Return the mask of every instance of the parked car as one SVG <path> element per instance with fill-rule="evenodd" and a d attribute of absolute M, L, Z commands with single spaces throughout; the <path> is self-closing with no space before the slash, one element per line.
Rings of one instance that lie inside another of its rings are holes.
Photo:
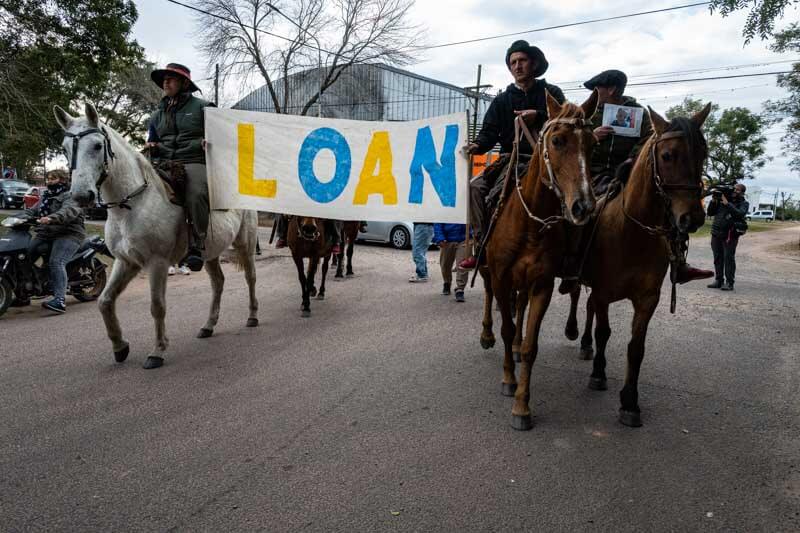
<path fill-rule="evenodd" d="M 774 210 L 759 210 L 749 213 L 745 216 L 746 220 L 766 220 L 768 223 L 774 220 Z"/>
<path fill-rule="evenodd" d="M 36 205 L 39 202 L 40 196 L 45 187 L 41 186 L 31 186 L 28 190 L 23 197 L 24 208 L 29 209 Z"/>
<path fill-rule="evenodd" d="M 10 180 L 4 179 L 0 181 L 0 209 L 22 208 L 24 204 L 23 198 L 29 187 L 29 183 L 18 180 Z"/>
<path fill-rule="evenodd" d="M 390 222 L 368 221 L 366 231 L 359 232 L 358 237 L 359 240 L 383 242 L 391 244 L 394 248 L 401 249 L 406 249 L 411 248 L 411 240 L 413 233 L 413 223 L 409 222 Z"/>

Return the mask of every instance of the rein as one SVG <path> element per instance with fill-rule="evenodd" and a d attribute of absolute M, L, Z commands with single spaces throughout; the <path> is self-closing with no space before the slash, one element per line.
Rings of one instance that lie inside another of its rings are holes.
<path fill-rule="evenodd" d="M 101 185 L 105 182 L 109 175 L 108 170 L 110 164 L 116 157 L 112 149 L 109 135 L 104 127 L 100 128 L 90 128 L 75 134 L 65 131 L 65 136 L 72 138 L 72 152 L 70 160 L 70 178 L 71 180 L 73 171 L 77 169 L 77 158 L 79 142 L 84 137 L 91 134 L 99 134 L 103 136 L 103 169 L 98 179 L 95 184 L 99 197 Z M 99 206 L 105 208 L 112 208 L 117 207 L 130 210 L 133 209 L 128 202 L 133 198 L 144 192 L 147 188 L 149 184 L 144 177 L 144 184 L 139 187 L 119 201 L 106 203 L 98 202 Z"/>

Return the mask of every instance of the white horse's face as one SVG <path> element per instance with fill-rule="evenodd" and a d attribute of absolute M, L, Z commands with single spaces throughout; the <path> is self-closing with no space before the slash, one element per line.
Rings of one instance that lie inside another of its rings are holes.
<path fill-rule="evenodd" d="M 83 207 L 93 205 L 97 200 L 99 196 L 98 184 L 107 169 L 107 165 L 110 161 L 106 146 L 106 137 L 99 131 L 101 127 L 96 110 L 90 104 L 86 104 L 86 117 L 72 117 L 58 106 L 54 106 L 54 113 L 57 121 L 65 133 L 62 145 L 71 169 L 71 189 L 72 197 Z M 92 129 L 99 130 L 91 133 Z"/>

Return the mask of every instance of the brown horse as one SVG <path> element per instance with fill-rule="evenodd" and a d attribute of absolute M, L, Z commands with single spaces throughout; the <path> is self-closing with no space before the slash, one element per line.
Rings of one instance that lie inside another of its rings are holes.
<path fill-rule="evenodd" d="M 669 123 L 650 108 L 654 133 L 644 145 L 635 162 L 628 182 L 620 194 L 600 207 L 593 238 L 589 244 L 581 281 L 593 289 L 587 303 L 587 321 L 581 344 L 584 358 L 590 359 L 592 355 L 591 327 L 593 316 L 597 317 L 595 336 L 597 350 L 589 385 L 592 390 L 607 390 L 605 349 L 611 333 L 608 316 L 609 304 L 627 298 L 633 305 L 632 336 L 627 348 L 627 370 L 623 388 L 620 393 L 621 405 L 619 419 L 623 424 L 634 427 L 642 426 L 638 401 L 638 379 L 645 348 L 645 340 L 650 320 L 659 302 L 662 284 L 670 262 L 670 246 L 665 235 L 692 233 L 705 222 L 701 200 L 703 185 L 701 180 L 707 148 L 701 128 L 711 109 L 710 104 L 691 118 L 676 118 Z M 572 303 L 566 330 L 568 338 L 577 338 L 576 310 L 580 291 L 579 287 L 572 295 Z"/>
<path fill-rule="evenodd" d="M 343 278 L 344 260 L 345 252 L 347 257 L 346 276 L 353 276 L 352 259 L 355 244 L 361 223 L 357 221 L 349 221 L 343 223 L 342 236 L 341 240 L 342 244 L 338 256 L 334 257 L 334 263 L 338 267 L 334 278 Z"/>
<path fill-rule="evenodd" d="M 509 175 L 506 183 L 504 203 L 487 247 L 487 264 L 480 269 L 484 279 L 485 299 L 481 345 L 487 348 L 495 343 L 492 328 L 492 298 L 497 299 L 502 319 L 501 332 L 505 348 L 502 394 L 515 397 L 512 413 L 512 428 L 528 431 L 532 426 L 529 404 L 531 371 L 538 351 L 539 329 L 551 298 L 555 278 L 562 264 L 565 247 L 565 222 L 580 225 L 587 222 L 595 206 L 588 167 L 594 140 L 589 121 L 597 106 L 597 92 L 592 95 L 581 107 L 567 102 L 562 106 L 547 93 L 548 120 L 544 125 L 538 142 L 533 142 L 534 149 L 526 176 L 521 180 Z M 530 310 L 521 349 L 520 387 L 516 383 L 512 346 L 516 328 L 522 328 L 522 320 L 515 326 L 512 315 L 512 300 L 515 293 L 519 294 L 517 305 L 520 318 L 524 300 L 530 301 Z"/>
<path fill-rule="evenodd" d="M 331 247 L 326 236 L 324 220 L 308 217 L 294 216 L 290 219 L 287 231 L 287 243 L 296 266 L 302 291 L 302 317 L 309 317 L 311 313 L 310 308 L 310 297 L 316 296 L 320 300 L 324 299 L 325 293 L 325 282 L 331 256 Z M 320 258 L 323 258 L 322 276 L 319 292 L 315 288 L 314 281 Z M 308 271 L 304 272 L 303 258 L 308 258 Z"/>

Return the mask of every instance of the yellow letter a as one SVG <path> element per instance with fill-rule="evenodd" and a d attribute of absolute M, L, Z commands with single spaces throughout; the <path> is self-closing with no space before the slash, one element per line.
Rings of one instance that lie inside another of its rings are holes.
<path fill-rule="evenodd" d="M 397 191 L 396 182 L 392 172 L 392 154 L 389 141 L 389 134 L 385 131 L 374 132 L 369 146 L 360 175 L 353 202 L 354 205 L 365 205 L 370 194 L 382 194 L 384 205 L 397 205 Z M 373 172 L 378 167 L 377 175 Z"/>

